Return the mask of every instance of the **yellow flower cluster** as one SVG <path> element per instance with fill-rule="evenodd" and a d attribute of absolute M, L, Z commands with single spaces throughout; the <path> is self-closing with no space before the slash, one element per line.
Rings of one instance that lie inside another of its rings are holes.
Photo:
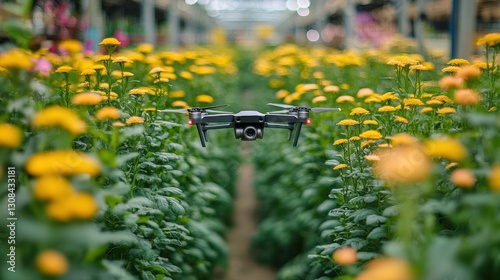
<path fill-rule="evenodd" d="M 54 127 L 58 127 L 62 128 L 66 130 L 72 134 L 77 135 L 84 133 L 86 130 L 86 123 L 73 111 L 67 108 L 62 107 L 58 106 L 52 106 L 44 109 L 40 111 L 33 117 L 32 121 L 32 125 L 34 129 L 38 129 Z"/>

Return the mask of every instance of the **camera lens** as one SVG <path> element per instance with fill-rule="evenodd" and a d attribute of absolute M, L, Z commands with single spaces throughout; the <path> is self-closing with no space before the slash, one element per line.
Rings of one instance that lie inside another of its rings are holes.
<path fill-rule="evenodd" d="M 257 135 L 257 132 L 255 127 L 249 126 L 244 129 L 243 133 L 246 139 L 251 140 L 255 139 Z"/>

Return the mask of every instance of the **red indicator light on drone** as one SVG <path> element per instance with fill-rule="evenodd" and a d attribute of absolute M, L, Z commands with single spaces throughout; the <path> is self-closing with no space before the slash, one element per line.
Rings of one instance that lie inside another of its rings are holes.
<path fill-rule="evenodd" d="M 309 118 L 307 118 L 305 124 L 308 125 L 312 123 L 312 120 Z"/>
<path fill-rule="evenodd" d="M 193 124 L 193 120 L 192 119 L 188 119 L 188 125 L 192 126 Z"/>

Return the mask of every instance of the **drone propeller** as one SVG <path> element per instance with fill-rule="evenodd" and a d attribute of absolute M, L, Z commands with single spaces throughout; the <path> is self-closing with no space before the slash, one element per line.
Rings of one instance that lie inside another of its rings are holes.
<path fill-rule="evenodd" d="M 160 112 L 175 113 L 188 113 L 190 109 L 165 109 L 161 110 L 157 110 Z"/>
<path fill-rule="evenodd" d="M 319 107 L 309 108 L 297 106 L 290 105 L 286 104 L 268 103 L 267 105 L 273 106 L 290 109 L 294 110 L 298 110 L 300 108 L 304 108 L 308 110 L 309 111 L 316 112 L 320 113 L 318 112 L 338 111 L 342 111 L 341 110 L 340 108 L 329 108 Z M 286 113 L 290 111 L 288 110 L 278 110 L 280 111 L 269 112 L 272 113 Z"/>
<path fill-rule="evenodd" d="M 187 113 L 193 111 L 209 112 L 214 113 L 233 113 L 231 112 L 224 111 L 210 110 L 210 109 L 222 107 L 229 106 L 228 104 L 224 104 L 222 105 L 215 105 L 204 107 L 197 107 L 185 109 L 186 108 L 180 109 L 169 109 L 159 110 L 159 112 L 176 113 Z"/>

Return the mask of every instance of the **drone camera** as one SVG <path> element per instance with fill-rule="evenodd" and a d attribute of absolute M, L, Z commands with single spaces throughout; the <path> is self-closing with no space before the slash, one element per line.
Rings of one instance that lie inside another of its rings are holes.
<path fill-rule="evenodd" d="M 261 127 L 251 126 L 253 125 L 249 125 L 245 126 L 235 127 L 235 137 L 244 141 L 249 141 L 263 138 L 263 130 Z"/>

